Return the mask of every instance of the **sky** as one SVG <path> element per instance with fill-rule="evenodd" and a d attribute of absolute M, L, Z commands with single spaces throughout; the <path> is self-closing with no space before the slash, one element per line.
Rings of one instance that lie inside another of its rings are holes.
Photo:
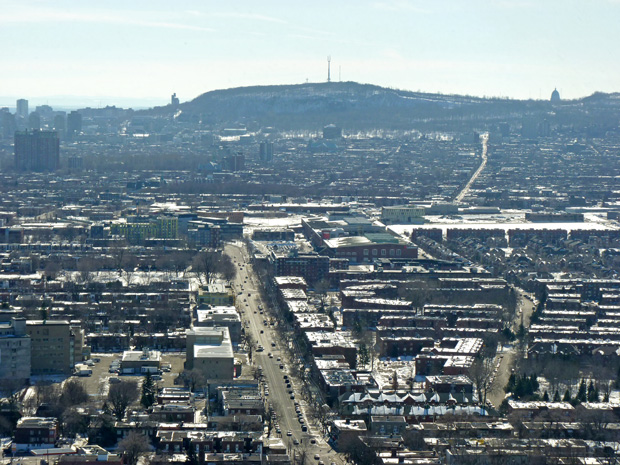
<path fill-rule="evenodd" d="M 16 97 L 27 98 L 32 104 L 67 102 L 73 104 L 150 106 L 168 104 L 174 91 L 183 103 L 211 90 L 242 86 L 324 82 L 327 78 L 327 56 L 331 56 L 331 80 L 353 81 L 415 91 L 547 100 L 556 86 L 563 98 L 580 98 L 596 91 L 611 92 L 620 91 L 620 0 L 487 0 L 382 0 L 298 1 L 238 0 L 227 2 L 207 0 L 105 0 L 0 0 L 0 106 L 14 106 Z"/>

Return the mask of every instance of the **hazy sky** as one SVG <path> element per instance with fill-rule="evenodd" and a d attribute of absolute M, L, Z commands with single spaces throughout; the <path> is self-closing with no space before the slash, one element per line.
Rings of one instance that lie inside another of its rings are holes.
<path fill-rule="evenodd" d="M 283 84 L 325 81 L 327 77 L 327 54 L 332 56 L 332 80 L 343 79 L 411 90 L 523 98 L 547 98 L 556 85 L 565 98 L 581 97 L 597 91 L 620 91 L 620 0 L 532 0 L 480 1 L 476 0 L 374 1 L 258 1 L 108 0 L 0 1 L 0 35 L 1 51 L 0 96 L 9 97 L 21 96 L 35 102 L 40 98 L 67 95 L 96 97 L 111 105 L 115 98 L 143 99 L 146 103 L 166 104 L 173 91 L 185 102 L 208 90 L 258 84 Z"/>

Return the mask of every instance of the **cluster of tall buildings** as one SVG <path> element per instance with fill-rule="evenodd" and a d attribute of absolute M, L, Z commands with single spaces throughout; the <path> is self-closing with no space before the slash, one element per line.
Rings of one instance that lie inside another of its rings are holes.
<path fill-rule="evenodd" d="M 15 170 L 20 171 L 54 171 L 60 168 L 59 157 L 59 143 L 61 139 L 71 139 L 82 131 L 82 114 L 77 111 L 72 111 L 68 114 L 64 111 L 57 111 L 48 105 L 37 106 L 34 111 L 30 112 L 28 99 L 17 99 L 15 113 L 11 113 L 8 108 L 0 108 L 0 136 L 4 139 L 14 139 L 15 155 Z"/>

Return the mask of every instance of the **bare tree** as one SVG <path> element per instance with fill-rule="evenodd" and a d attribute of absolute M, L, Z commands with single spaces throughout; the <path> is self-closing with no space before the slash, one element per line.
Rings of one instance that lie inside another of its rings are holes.
<path fill-rule="evenodd" d="M 255 338 L 251 332 L 247 331 L 245 333 L 245 338 L 248 354 L 248 358 L 251 364 L 252 360 L 253 353 L 257 347 L 257 343 Z"/>
<path fill-rule="evenodd" d="M 307 444 L 301 444 L 298 448 L 294 449 L 294 455 L 293 462 L 297 465 L 305 465 L 309 463 L 310 457 Z"/>
<path fill-rule="evenodd" d="M 89 395 L 83 383 L 75 379 L 70 379 L 64 383 L 60 397 L 60 403 L 65 407 L 70 407 L 85 403 L 89 401 Z"/>
<path fill-rule="evenodd" d="M 479 358 L 476 359 L 469 372 L 478 393 L 478 397 L 483 396 L 479 400 L 485 409 L 486 407 L 487 395 L 492 383 L 494 368 L 494 358 Z"/>
<path fill-rule="evenodd" d="M 146 436 L 137 432 L 130 432 L 127 437 L 120 441 L 118 449 L 122 452 L 125 458 L 125 462 L 129 465 L 136 465 L 140 456 L 149 451 L 150 447 L 149 442 Z"/>
<path fill-rule="evenodd" d="M 8 398 L 10 410 L 14 411 L 18 411 L 19 402 L 21 398 L 21 393 L 25 383 L 21 380 L 8 378 L 6 379 L 0 380 L 0 392 L 4 397 Z"/>
<path fill-rule="evenodd" d="M 52 280 L 55 279 L 62 270 L 61 266 L 59 262 L 55 260 L 48 260 L 45 266 L 44 272 L 45 276 Z"/>
<path fill-rule="evenodd" d="M 78 276 L 81 282 L 86 284 L 92 282 L 92 277 L 93 271 L 97 271 L 96 270 L 97 263 L 90 257 L 82 257 L 77 264 Z"/>
<path fill-rule="evenodd" d="M 122 270 L 125 259 L 126 254 L 128 250 L 128 245 L 127 240 L 123 239 L 115 242 L 109 249 L 109 252 L 111 256 L 113 265 L 116 270 L 120 272 Z"/>
<path fill-rule="evenodd" d="M 195 368 L 184 373 L 187 382 L 191 391 L 194 392 L 198 389 L 202 388 L 206 385 L 207 379 L 205 373 L 199 369 Z"/>
<path fill-rule="evenodd" d="M 136 269 L 138 262 L 138 258 L 132 253 L 126 253 L 122 264 L 122 268 L 125 273 L 125 277 L 128 287 L 131 283 L 135 274 Z"/>
<path fill-rule="evenodd" d="M 203 251 L 196 255 L 192 263 L 192 269 L 196 274 L 201 284 L 208 284 L 214 281 L 217 274 L 217 270 L 218 254 L 214 252 Z"/>
<path fill-rule="evenodd" d="M 138 390 L 137 383 L 133 381 L 122 381 L 121 383 L 110 385 L 108 396 L 108 400 L 111 406 L 112 413 L 119 421 L 122 420 L 129 405 L 138 399 Z"/>
<path fill-rule="evenodd" d="M 219 276 L 229 281 L 234 279 L 236 273 L 236 269 L 229 256 L 225 255 L 220 252 L 210 251 L 202 251 L 195 256 L 192 265 L 192 269 L 196 274 L 201 284 L 210 284 Z"/>
<path fill-rule="evenodd" d="M 328 296 L 328 292 L 330 288 L 330 283 L 326 279 L 322 279 L 316 283 L 314 287 L 314 291 L 319 300 L 320 304 L 320 312 L 324 314 L 325 308 L 325 304 L 327 300 Z"/>

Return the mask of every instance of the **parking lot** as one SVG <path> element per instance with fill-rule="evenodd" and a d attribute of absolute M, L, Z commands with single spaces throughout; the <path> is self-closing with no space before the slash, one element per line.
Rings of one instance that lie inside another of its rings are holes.
<path fill-rule="evenodd" d="M 82 382 L 91 396 L 100 397 L 106 396 L 110 379 L 131 380 L 141 381 L 143 376 L 138 374 L 134 375 L 125 375 L 114 373 L 110 373 L 110 366 L 114 360 L 120 360 L 122 354 L 118 353 L 100 353 L 91 355 L 91 360 L 99 360 L 99 362 L 94 362 L 90 367 L 93 373 L 89 376 L 74 377 Z M 185 354 L 176 352 L 174 353 L 162 353 L 162 365 L 170 364 L 170 372 L 162 372 L 162 380 L 155 380 L 158 388 L 174 386 L 174 380 L 179 374 L 183 372 L 183 366 L 185 359 Z"/>

